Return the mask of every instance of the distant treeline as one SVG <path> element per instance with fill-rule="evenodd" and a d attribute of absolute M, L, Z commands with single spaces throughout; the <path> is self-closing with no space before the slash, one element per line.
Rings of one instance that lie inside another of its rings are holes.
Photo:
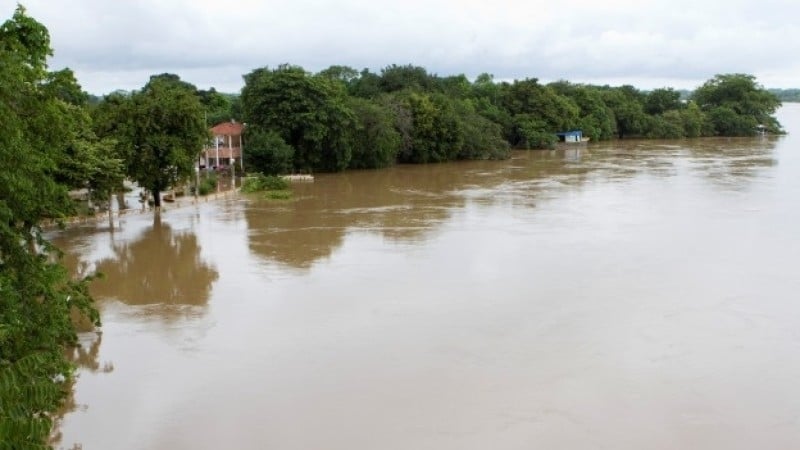
<path fill-rule="evenodd" d="M 769 92 L 776 96 L 781 102 L 800 102 L 800 89 L 769 89 Z"/>
<path fill-rule="evenodd" d="M 557 132 L 579 129 L 594 141 L 628 137 L 671 138 L 710 136 L 744 136 L 756 134 L 761 126 L 771 133 L 783 132 L 773 115 L 781 101 L 746 74 L 716 75 L 690 94 L 670 88 L 642 91 L 628 85 L 618 87 L 577 84 L 562 80 L 544 85 L 534 78 L 497 83 L 490 74 L 481 74 L 473 82 L 463 75 L 439 77 L 416 65 L 391 65 L 377 73 L 336 65 L 314 74 L 298 66 L 284 65 L 275 68 L 259 68 L 246 75 L 240 98 L 207 91 L 198 91 L 211 119 L 235 118 L 247 122 L 245 159 L 248 166 L 266 173 L 297 171 L 334 171 L 346 169 L 383 167 L 396 163 L 424 163 L 463 159 L 506 158 L 511 148 L 549 148 L 555 145 Z"/>
<path fill-rule="evenodd" d="M 758 132 L 783 133 L 773 114 L 781 103 L 777 96 L 759 85 L 751 74 L 726 74 L 713 77 L 693 92 L 666 88 L 644 91 L 628 85 L 618 87 L 577 84 L 564 80 L 542 85 L 536 78 L 497 82 L 486 72 L 472 81 L 463 75 L 441 77 L 415 65 L 390 65 L 377 73 L 337 65 L 313 74 L 298 66 L 282 65 L 275 68 L 259 68 L 244 76 L 245 84 L 240 95 L 198 89 L 183 81 L 201 100 L 209 126 L 232 118 L 247 123 L 245 166 L 269 174 L 288 172 L 336 171 L 351 168 L 377 168 L 399 163 L 423 163 L 465 159 L 494 159 L 507 157 L 511 148 L 529 149 L 554 147 L 557 132 L 579 129 L 594 142 L 616 138 L 677 138 L 711 136 L 748 136 Z"/>

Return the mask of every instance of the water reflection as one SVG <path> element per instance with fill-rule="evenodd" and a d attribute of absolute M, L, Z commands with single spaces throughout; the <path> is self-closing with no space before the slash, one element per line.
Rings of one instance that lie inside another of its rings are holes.
<path fill-rule="evenodd" d="M 287 202 L 255 201 L 244 210 L 249 230 L 249 245 L 252 251 L 269 259 L 300 268 L 306 268 L 319 259 L 329 257 L 335 248 L 340 246 L 347 231 L 354 228 L 373 230 L 392 240 L 417 241 L 450 217 L 451 209 L 464 205 L 464 198 L 452 192 L 455 182 L 454 177 L 463 178 L 464 174 L 428 167 L 399 167 L 380 171 L 355 172 L 337 175 L 319 176 L 313 185 L 295 185 L 295 200 Z"/>
<path fill-rule="evenodd" d="M 674 177 L 687 168 L 691 173 L 722 187 L 747 188 L 747 181 L 758 175 L 761 170 L 775 165 L 775 139 L 705 139 L 669 141 L 633 140 L 607 142 L 581 147 L 542 151 L 515 152 L 510 161 L 478 161 L 422 166 L 404 166 L 381 170 L 318 176 L 316 183 L 295 186 L 295 200 L 287 202 L 254 201 L 244 210 L 249 230 L 249 246 L 252 251 L 270 260 L 300 268 L 308 268 L 316 261 L 330 256 L 335 249 L 341 246 L 345 235 L 352 230 L 373 231 L 390 240 L 405 242 L 421 242 L 435 235 L 438 228 L 469 202 L 489 206 L 505 203 L 521 208 L 535 208 L 537 202 L 557 197 L 566 189 L 582 189 L 588 183 L 625 182 L 640 176 L 663 178 Z"/>
<path fill-rule="evenodd" d="M 761 137 L 759 138 L 720 138 L 703 140 L 703 145 L 695 145 L 689 148 L 689 154 L 692 158 L 691 165 L 693 171 L 710 180 L 718 186 L 740 190 L 746 189 L 753 180 L 763 176 L 763 170 L 774 167 L 778 163 L 773 151 L 780 137 Z"/>
<path fill-rule="evenodd" d="M 88 448 L 528 448 L 533 441 L 545 448 L 757 448 L 760 435 L 774 440 L 770 448 L 796 448 L 800 437 L 793 424 L 800 403 L 791 389 L 800 367 L 785 363 L 795 354 L 798 280 L 791 268 L 798 252 L 796 236 L 799 158 L 784 142 L 706 139 L 689 141 L 624 141 L 549 151 L 515 152 L 511 160 L 469 162 L 317 176 L 314 184 L 296 185 L 294 199 L 283 203 L 247 198 L 168 216 L 170 224 L 152 227 L 132 218 L 114 235 L 88 228 L 71 234 L 71 246 L 86 262 L 75 261 L 79 271 L 103 270 L 108 276 L 93 288 L 107 318 L 100 356 L 90 342 L 76 357 L 92 372 L 112 368 L 101 359 L 115 362 L 111 376 L 88 374 L 77 382 L 78 401 L 90 408 L 66 417 L 63 443 L 84 442 Z M 204 320 L 164 322 L 174 311 L 201 310 Z"/>
<path fill-rule="evenodd" d="M 112 242 L 112 256 L 99 260 L 96 265 L 96 269 L 104 277 L 92 283 L 91 293 L 99 299 L 112 298 L 127 304 L 141 306 L 148 305 L 155 306 L 147 311 L 166 318 L 172 318 L 181 311 L 179 306 L 206 306 L 213 282 L 219 277 L 214 267 L 202 259 L 197 236 L 193 232 L 186 231 L 175 233 L 169 225 L 156 218 L 152 226 L 142 233 L 135 241 Z"/>
<path fill-rule="evenodd" d="M 109 362 L 100 363 L 99 357 L 102 340 L 102 331 L 78 333 L 79 345 L 66 350 L 67 358 L 79 368 L 80 373 L 107 374 L 114 371 L 113 363 Z M 70 388 L 70 395 L 66 396 L 59 410 L 53 418 L 55 422 L 54 431 L 50 438 L 50 446 L 60 448 L 63 437 L 61 429 L 65 416 L 76 411 L 87 411 L 89 406 L 85 404 L 79 404 L 75 399 L 74 391 Z M 81 444 L 75 443 L 69 449 L 78 450 L 82 448 Z"/>

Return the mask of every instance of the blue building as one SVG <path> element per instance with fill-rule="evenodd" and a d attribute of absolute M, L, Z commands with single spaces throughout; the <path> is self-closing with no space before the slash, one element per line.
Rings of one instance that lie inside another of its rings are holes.
<path fill-rule="evenodd" d="M 570 131 L 555 133 L 558 138 L 559 142 L 574 143 L 578 143 L 583 142 L 582 130 L 570 130 Z"/>

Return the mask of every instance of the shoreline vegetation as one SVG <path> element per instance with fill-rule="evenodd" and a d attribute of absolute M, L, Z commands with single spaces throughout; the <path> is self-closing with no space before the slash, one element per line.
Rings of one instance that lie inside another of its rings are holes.
<path fill-rule="evenodd" d="M 415 65 L 389 65 L 377 73 L 336 65 L 314 74 L 294 65 L 258 68 L 244 75 L 245 85 L 239 95 L 200 90 L 173 74 L 154 75 L 140 90 L 93 98 L 83 91 L 70 68 L 51 72 L 46 62 L 52 54 L 49 31 L 18 5 L 12 17 L 0 25 L 0 153 L 6 165 L 0 176 L 0 448 L 45 448 L 52 432 L 54 413 L 70 394 L 76 366 L 65 356 L 65 349 L 79 347 L 74 317 L 81 317 L 98 327 L 101 319 L 88 292 L 89 277 L 74 279 L 63 266 L 60 252 L 45 239 L 42 224 L 64 222 L 78 212 L 68 192 L 84 189 L 93 205 L 109 205 L 128 179 L 153 194 L 153 211 L 157 214 L 162 205 L 161 193 L 192 182 L 202 149 L 210 141 L 209 125 L 235 119 L 247 124 L 244 136 L 244 166 L 255 176 L 246 188 L 280 201 L 291 195 L 269 176 L 289 173 L 304 174 L 461 160 L 509 158 L 511 149 L 552 148 L 557 133 L 579 129 L 594 142 L 615 139 L 753 135 L 757 133 L 784 133 L 774 114 L 782 102 L 748 74 L 716 74 L 685 99 L 671 87 L 644 92 L 632 86 L 594 86 L 561 81 L 542 85 L 536 78 L 497 82 L 487 72 L 470 81 L 465 75 L 439 76 Z M 220 187 L 208 177 L 196 188 L 207 195 Z"/>

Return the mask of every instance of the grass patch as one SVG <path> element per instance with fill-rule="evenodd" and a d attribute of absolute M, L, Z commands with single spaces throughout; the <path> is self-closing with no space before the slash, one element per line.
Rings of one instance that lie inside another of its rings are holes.
<path fill-rule="evenodd" d="M 284 178 L 276 176 L 266 176 L 262 174 L 257 174 L 247 178 L 243 182 L 241 189 L 242 193 L 265 193 L 264 197 L 268 199 L 277 200 L 289 200 L 293 194 L 289 188 L 289 182 Z"/>
<path fill-rule="evenodd" d="M 256 174 L 256 175 L 248 177 L 243 181 L 241 191 L 245 193 L 251 193 L 269 191 L 289 191 L 289 182 L 283 178 L 276 176 L 266 176 L 262 174 Z"/>
<path fill-rule="evenodd" d="M 292 193 L 288 190 L 277 190 L 273 191 L 267 191 L 264 197 L 273 200 L 287 200 L 291 199 Z"/>

